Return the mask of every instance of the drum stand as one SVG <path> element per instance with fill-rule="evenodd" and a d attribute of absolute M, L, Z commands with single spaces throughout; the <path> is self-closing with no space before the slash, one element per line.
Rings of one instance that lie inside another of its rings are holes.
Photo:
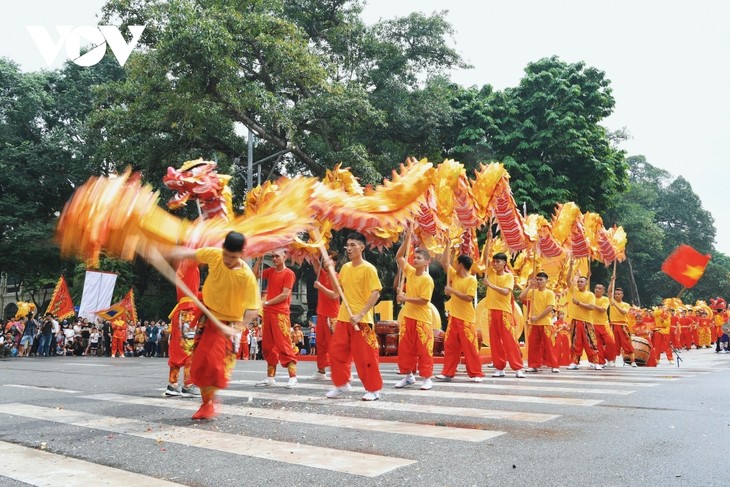
<path fill-rule="evenodd" d="M 684 361 L 683 360 L 681 357 L 681 354 L 677 348 L 670 344 L 672 351 L 676 356 L 676 362 L 678 369 L 680 366 L 680 362 Z"/>

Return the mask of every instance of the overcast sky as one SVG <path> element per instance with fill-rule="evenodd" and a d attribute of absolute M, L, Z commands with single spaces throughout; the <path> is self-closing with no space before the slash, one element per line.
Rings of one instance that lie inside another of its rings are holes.
<path fill-rule="evenodd" d="M 622 145 L 629 155 L 645 155 L 649 163 L 686 178 L 715 219 L 717 231 L 716 248 L 730 256 L 730 214 L 726 202 L 730 180 L 730 88 L 730 4 L 715 0 L 646 2 L 633 0 L 595 1 L 580 0 L 502 1 L 480 0 L 369 0 L 363 14 L 367 22 L 405 15 L 413 11 L 430 12 L 448 10 L 447 18 L 455 30 L 454 45 L 473 68 L 453 73 L 452 79 L 465 86 L 489 84 L 499 89 L 517 85 L 528 62 L 555 55 L 570 63 L 582 61 L 605 72 L 611 84 L 616 102 L 614 114 L 602 123 L 611 129 L 626 128 L 633 138 Z M 4 2 L 0 26 L 0 56 L 10 57 L 28 70 L 38 69 L 45 64 L 24 26 L 93 25 L 103 0 L 26 0 L 16 3 Z"/>

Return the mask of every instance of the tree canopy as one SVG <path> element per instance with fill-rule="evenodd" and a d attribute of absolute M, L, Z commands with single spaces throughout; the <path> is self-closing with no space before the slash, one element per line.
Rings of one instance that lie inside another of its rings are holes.
<path fill-rule="evenodd" d="M 41 289 L 63 272 L 70 276 L 77 263 L 61 261 L 52 241 L 56 217 L 76 186 L 92 175 L 105 174 L 130 166 L 142 172 L 145 180 L 159 188 L 166 168 L 199 157 L 218 161 L 220 172 L 235 174 L 232 184 L 238 207 L 245 196 L 243 157 L 246 153 L 246 127 L 256 135 L 255 160 L 285 151 L 254 169 L 263 175 L 300 174 L 320 175 L 340 161 L 365 183 L 378 183 L 409 155 L 436 161 L 454 157 L 473 170 L 479 162 L 504 161 L 517 202 L 548 217 L 557 202 L 574 201 L 583 209 L 606 215 L 606 224 L 622 224 L 629 234 L 629 251 L 642 303 L 673 292 L 672 283 L 658 272 L 662 258 L 681 242 L 705 252 L 713 251 L 714 222 L 684 178 L 674 178 L 639 157 L 627 158 L 601 123 L 613 110 L 615 102 L 607 74 L 582 62 L 568 63 L 554 56 L 529 63 L 519 85 L 496 91 L 485 79 L 482 86 L 462 87 L 449 79 L 452 69 L 469 67 L 450 43 L 453 31 L 442 12 L 409 15 L 368 24 L 361 19 L 361 0 L 109 0 L 103 8 L 101 23 L 146 26 L 139 45 L 122 69 L 110 53 L 96 66 L 84 68 L 71 63 L 58 70 L 24 73 L 11 61 L 0 59 L 0 268 L 29 287 Z M 121 269 L 127 283 L 136 287 L 139 300 L 152 307 L 166 287 L 145 264 L 125 265 L 102 259 L 110 269 Z M 727 281 L 727 258 L 714 258 L 695 294 Z M 382 264 L 390 276 L 393 259 L 384 258 Z"/>

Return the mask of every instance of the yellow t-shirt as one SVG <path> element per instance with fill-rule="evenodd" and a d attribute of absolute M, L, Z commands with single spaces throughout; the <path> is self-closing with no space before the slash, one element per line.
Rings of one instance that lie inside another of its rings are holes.
<path fill-rule="evenodd" d="M 532 316 L 537 316 L 543 313 L 547 307 L 552 306 L 553 310 L 556 304 L 556 300 L 554 292 L 548 289 L 542 290 L 532 289 L 528 291 L 526 302 L 530 303 L 529 308 L 529 316 L 525 316 L 530 325 L 542 326 L 551 325 L 552 323 L 552 316 L 550 312 L 534 323 L 529 322 L 529 317 Z"/>
<path fill-rule="evenodd" d="M 618 310 L 620 309 L 626 312 L 630 309 L 630 304 L 623 302 L 616 302 L 616 304 L 611 304 L 609 312 L 610 314 L 610 323 L 628 323 L 628 314 L 623 314 Z"/>
<path fill-rule="evenodd" d="M 434 283 L 432 277 L 426 272 L 419 276 L 416 275 L 416 269 L 407 262 L 403 270 L 406 279 L 405 290 L 406 296 L 427 299 L 430 303 L 434 287 Z M 432 318 L 431 309 L 428 303 L 420 305 L 410 302 L 405 302 L 402 310 L 403 316 L 428 324 L 432 324 Z"/>
<path fill-rule="evenodd" d="M 488 289 L 486 295 L 486 308 L 489 309 L 501 310 L 512 314 L 512 291 L 514 287 L 514 275 L 508 272 L 506 272 L 499 277 L 491 268 L 488 272 L 489 281 L 496 286 L 510 289 L 510 292 L 505 295 L 503 295 L 492 289 Z"/>
<path fill-rule="evenodd" d="M 245 311 L 249 309 L 261 309 L 260 294 L 256 278 L 250 268 L 245 262 L 241 262 L 241 268 L 232 270 L 224 266 L 222 258 L 223 250 L 218 248 L 204 248 L 196 250 L 195 255 L 197 261 L 208 265 L 209 271 L 203 286 L 203 300 L 214 316 L 223 321 L 241 321 Z"/>
<path fill-rule="evenodd" d="M 365 261 L 357 266 L 353 266 L 351 262 L 347 262 L 340 271 L 339 276 L 339 280 L 347 302 L 354 313 L 359 313 L 364 307 L 373 291 L 380 291 L 382 288 L 376 269 L 371 263 Z M 349 322 L 350 318 L 347 308 L 343 303 L 339 310 L 337 320 L 342 321 Z M 363 317 L 361 322 L 373 324 L 373 309 L 371 308 Z"/>
<path fill-rule="evenodd" d="M 592 323 L 593 315 L 592 311 L 584 308 L 577 305 L 573 304 L 573 298 L 574 298 L 583 303 L 588 304 L 595 304 L 595 295 L 591 292 L 586 290 L 582 292 L 578 291 L 577 287 L 574 285 L 569 288 L 568 295 L 568 302 L 569 306 L 568 311 L 571 320 L 577 320 Z"/>
<path fill-rule="evenodd" d="M 592 324 L 605 325 L 609 324 L 608 313 L 608 308 L 610 304 L 610 300 L 607 296 L 603 296 L 599 298 L 595 298 L 595 305 L 603 309 L 601 310 L 593 310 Z"/>
<path fill-rule="evenodd" d="M 476 276 L 469 274 L 465 277 L 459 277 L 456 269 L 450 266 L 449 268 L 448 275 L 451 282 L 451 287 L 462 293 L 472 297 L 472 301 L 465 301 L 453 295 L 446 304 L 449 315 L 462 320 L 466 323 L 475 323 L 475 310 L 473 302 L 473 298 L 477 292 L 477 281 Z"/>

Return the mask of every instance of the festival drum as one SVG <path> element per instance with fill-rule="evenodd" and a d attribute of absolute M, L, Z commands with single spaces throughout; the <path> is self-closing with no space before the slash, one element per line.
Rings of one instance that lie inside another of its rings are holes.
<path fill-rule="evenodd" d="M 383 342 L 384 344 L 382 355 L 387 356 L 393 356 L 398 354 L 399 333 L 393 334 L 386 334 Z"/>
<path fill-rule="evenodd" d="M 645 366 L 649 359 L 652 347 L 650 343 L 647 339 L 637 336 L 632 336 L 631 341 L 634 348 L 635 362 L 640 366 Z M 630 363 L 630 355 L 623 351 L 623 359 L 626 364 Z"/>
<path fill-rule="evenodd" d="M 444 347 L 445 333 L 440 329 L 434 329 L 433 332 L 434 337 L 433 352 L 433 357 L 440 356 L 444 356 Z"/>
<path fill-rule="evenodd" d="M 397 321 L 380 321 L 375 324 L 375 332 L 377 336 L 396 333 L 396 335 L 399 331 L 399 325 Z"/>

